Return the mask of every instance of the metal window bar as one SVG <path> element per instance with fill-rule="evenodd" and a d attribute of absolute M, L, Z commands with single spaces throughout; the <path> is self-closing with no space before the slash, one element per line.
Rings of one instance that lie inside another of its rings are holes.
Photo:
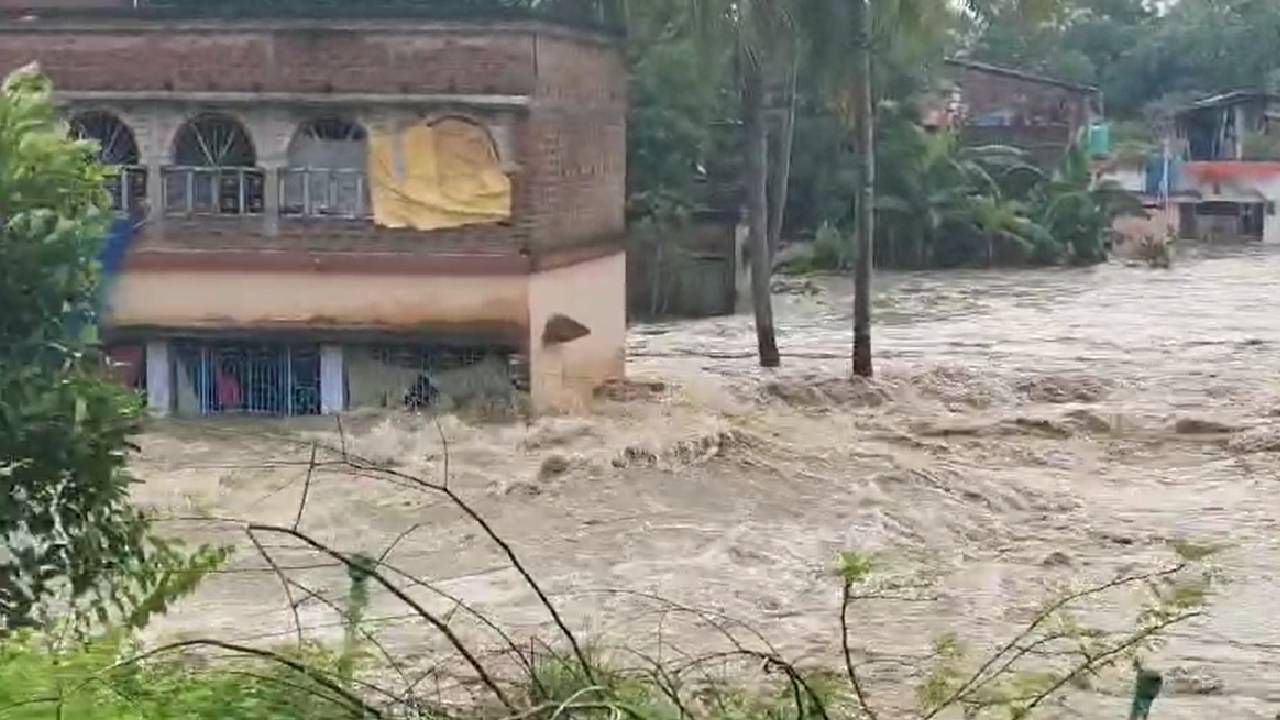
<path fill-rule="evenodd" d="M 128 214 L 137 208 L 145 201 L 147 184 L 147 168 L 138 166 L 114 166 L 115 174 L 107 178 L 106 186 L 110 199 L 112 211 L 124 214 Z"/>
<path fill-rule="evenodd" d="M 187 374 L 196 398 L 199 414 L 206 416 L 244 414 L 284 416 L 311 415 L 320 413 L 320 364 L 318 347 L 313 345 L 293 345 L 226 342 L 213 344 L 180 343 L 178 350 L 180 372 Z"/>
<path fill-rule="evenodd" d="M 367 186 L 365 172 L 357 169 L 304 168 L 289 168 L 281 171 L 279 181 L 282 214 L 289 216 L 328 217 L 347 219 L 361 219 L 368 216 Z"/>
<path fill-rule="evenodd" d="M 369 357 L 377 364 L 389 369 L 396 368 L 411 371 L 413 378 L 410 382 L 398 373 L 389 373 L 389 377 L 399 377 L 402 384 L 395 384 L 384 387 L 382 400 L 382 407 L 402 407 L 413 411 L 435 405 L 440 399 L 441 388 L 437 386 L 436 378 L 442 373 L 465 368 L 496 359 L 502 361 L 507 383 L 513 388 L 520 389 L 521 381 L 518 364 L 511 349 L 505 347 L 476 345 L 464 346 L 429 344 L 384 344 L 367 346 Z"/>
<path fill-rule="evenodd" d="M 265 173 L 258 168 L 224 168 L 173 166 L 162 169 L 165 214 L 176 215 L 254 215 L 263 213 Z"/>

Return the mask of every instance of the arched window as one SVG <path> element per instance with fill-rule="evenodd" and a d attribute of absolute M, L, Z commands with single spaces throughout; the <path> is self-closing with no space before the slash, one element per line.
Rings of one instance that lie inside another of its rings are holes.
<path fill-rule="evenodd" d="M 69 123 L 71 134 L 76 138 L 95 141 L 98 146 L 98 161 L 116 171 L 107 184 L 113 210 L 126 213 L 143 207 L 146 195 L 147 179 L 145 168 L 140 167 L 140 155 L 133 133 L 127 125 L 116 116 L 108 112 L 95 111 L 77 114 Z"/>
<path fill-rule="evenodd" d="M 367 134 L 362 126 L 340 117 L 325 116 L 306 123 L 299 127 L 288 148 L 288 166 L 281 178 L 281 210 L 287 215 L 363 217 L 369 205 L 365 177 Z"/>
<path fill-rule="evenodd" d="M 255 167 L 256 155 L 252 141 L 243 127 L 234 119 L 223 114 L 207 113 L 196 117 L 184 124 L 177 133 L 174 145 L 174 165 L 165 171 L 165 206 L 167 212 L 177 214 L 221 214 L 236 215 L 262 213 L 263 207 L 263 173 Z"/>
<path fill-rule="evenodd" d="M 238 121 L 226 115 L 214 113 L 208 113 L 196 117 L 184 124 L 177 134 L 174 146 L 174 162 L 180 166 L 230 168 L 252 168 L 256 162 L 256 155 L 253 144 L 247 133 Z"/>

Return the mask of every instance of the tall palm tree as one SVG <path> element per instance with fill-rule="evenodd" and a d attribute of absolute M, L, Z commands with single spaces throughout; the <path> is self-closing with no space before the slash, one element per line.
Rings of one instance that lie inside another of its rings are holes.
<path fill-rule="evenodd" d="M 807 67 L 821 68 L 833 97 L 854 134 L 860 172 L 855 200 L 857 258 L 855 268 L 853 372 L 867 378 L 873 373 L 871 335 L 871 291 L 875 196 L 875 138 L 877 65 L 887 61 L 910 62 L 913 57 L 921 61 L 945 45 L 945 36 L 955 21 L 957 6 L 950 0 L 807 0 L 797 3 L 797 36 L 803 39 L 814 57 Z M 1062 0 L 1011 0 L 1031 16 L 1044 16 Z M 994 7 L 992 0 L 966 0 L 963 7 L 971 14 L 982 18 Z"/>
<path fill-rule="evenodd" d="M 734 54 L 742 106 L 746 169 L 745 187 L 753 305 L 757 335 L 759 362 L 762 367 L 777 367 L 781 363 L 774 329 L 770 287 L 772 258 L 769 245 L 769 187 L 768 124 L 766 118 L 766 88 L 786 50 L 795 40 L 790 4 L 793 0 L 697 0 L 691 4 L 694 22 L 704 35 L 705 44 L 710 51 L 727 45 Z M 785 199 L 785 187 L 780 194 Z"/>
<path fill-rule="evenodd" d="M 854 41 L 853 68 L 857 75 L 853 87 L 851 115 L 855 133 L 855 147 L 858 159 L 858 187 L 856 203 L 856 219 L 855 242 L 856 248 L 854 312 L 853 329 L 853 373 L 860 377 L 871 377 L 873 373 L 871 345 L 871 272 L 873 263 L 874 211 L 874 119 L 872 95 L 872 0 L 853 0 L 852 27 Z"/>
<path fill-rule="evenodd" d="M 942 47 L 945 33 L 952 23 L 953 13 L 949 0 L 808 0 L 797 5 L 797 32 L 813 56 L 806 67 L 820 68 L 829 94 L 854 135 L 859 174 L 853 206 L 856 212 L 855 239 L 856 247 L 852 369 L 857 376 L 870 377 L 873 372 L 871 336 L 871 290 L 874 247 L 876 64 L 896 54 L 899 59 L 922 58 Z"/>

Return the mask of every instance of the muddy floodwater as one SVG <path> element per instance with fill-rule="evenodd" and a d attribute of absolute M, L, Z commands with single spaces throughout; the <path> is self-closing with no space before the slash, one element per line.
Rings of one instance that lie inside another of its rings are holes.
<path fill-rule="evenodd" d="M 388 560 L 485 612 L 523 639 L 553 630 L 532 595 L 476 526 L 434 495 L 322 466 L 306 481 L 309 444 L 320 441 L 431 479 L 440 477 L 447 440 L 451 487 L 494 524 L 561 606 L 572 627 L 601 644 L 658 642 L 666 654 L 711 650 L 724 641 L 710 625 L 679 618 L 642 593 L 740 618 L 802 664 L 831 663 L 839 657 L 832 559 L 843 549 L 875 553 L 884 572 L 925 583 L 916 602 L 867 601 L 853 612 L 855 643 L 885 717 L 902 716 L 934 638 L 954 630 L 978 653 L 1008 639 L 1046 600 L 1069 588 L 1171 563 L 1170 543 L 1183 539 L 1226 544 L 1216 561 L 1225 578 L 1204 618 L 1179 627 L 1149 661 L 1169 678 L 1153 718 L 1275 718 L 1280 711 L 1280 292 L 1280 253 L 1252 250 L 1187 252 L 1170 271 L 1112 265 L 1087 269 L 879 275 L 876 294 L 878 378 L 868 384 L 847 382 L 851 286 L 840 278 L 792 282 L 775 296 L 784 368 L 766 372 L 755 367 L 749 317 L 638 325 L 631 330 L 629 373 L 637 382 L 582 414 L 505 424 L 357 414 L 344 419 L 341 435 L 332 421 L 161 422 L 141 439 L 138 497 L 169 519 L 165 528 L 193 540 L 231 543 L 240 547 L 230 566 L 151 630 L 158 637 L 206 635 L 258 643 L 291 642 L 295 621 L 278 581 L 229 518 L 292 525 L 307 487 L 301 529 L 345 551 L 383 552 L 397 538 Z M 382 592 L 368 614 L 388 648 L 407 661 L 428 666 L 444 651 L 437 638 Z M 1127 716 L 1130 674 L 1071 692 L 1050 716 L 1116 718 Z M 338 599 L 347 589 L 343 569 L 274 537 L 268 550 L 307 588 Z M 342 631 L 331 607 L 301 602 L 297 618 L 311 638 L 336 642 Z M 1128 598 L 1101 601 L 1091 619 L 1114 628 L 1133 620 Z M 412 593 L 444 614 L 452 603 L 417 587 Z"/>

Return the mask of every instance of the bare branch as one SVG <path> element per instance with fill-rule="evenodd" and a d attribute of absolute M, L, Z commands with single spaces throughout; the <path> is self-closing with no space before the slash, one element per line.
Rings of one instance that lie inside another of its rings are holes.
<path fill-rule="evenodd" d="M 926 714 L 921 720 L 929 720 L 970 692 L 989 670 L 1006 655 L 1020 645 L 1046 621 L 1072 602 L 1122 586 L 1177 574 L 1187 567 L 1187 563 L 1180 563 L 1170 568 L 1150 573 L 1125 576 L 1064 596 L 1044 610 L 1020 633 L 994 653 L 983 665 L 946 699 Z"/>
<path fill-rule="evenodd" d="M 1086 656 L 1086 660 L 1049 687 L 1034 697 L 1024 708 L 1024 712 L 1028 713 L 1042 702 L 1081 675 L 1114 662 L 1119 656 L 1156 634 L 1171 626 L 1205 615 L 1202 611 L 1194 611 L 1168 618 L 1145 629 L 1113 648 L 1095 656 Z"/>
<path fill-rule="evenodd" d="M 842 584 L 842 594 L 841 609 L 839 616 L 843 654 L 848 678 L 862 712 L 871 720 L 877 720 L 877 715 L 868 702 L 855 666 L 852 660 L 848 624 L 848 613 L 853 597 L 851 593 L 851 583 L 846 580 Z"/>
<path fill-rule="evenodd" d="M 442 483 L 447 489 L 450 481 L 450 456 L 449 445 L 440 421 L 438 415 L 433 414 L 432 418 L 438 434 L 442 447 L 443 468 L 442 469 Z"/>
<path fill-rule="evenodd" d="M 411 683 L 403 667 L 371 631 L 358 624 L 355 629 L 372 645 L 377 648 L 390 667 L 394 670 L 406 685 Z M 344 624 L 350 621 L 350 613 L 333 600 L 295 580 L 290 579 L 289 582 L 303 592 L 307 599 L 315 599 L 339 614 L 344 619 Z"/>
<path fill-rule="evenodd" d="M 245 532 L 253 545 L 280 581 L 293 617 L 297 643 L 300 648 L 304 641 L 298 606 L 290 588 L 290 580 L 254 534 L 251 529 L 246 528 Z"/>
<path fill-rule="evenodd" d="M 190 647 L 212 647 L 240 654 L 261 658 L 286 667 L 312 680 L 342 699 L 354 710 L 358 710 L 365 716 L 376 718 L 384 718 L 383 713 L 377 708 L 369 704 L 357 695 L 345 689 L 318 670 L 295 660 L 271 651 L 213 639 L 196 639 L 170 643 L 140 654 L 116 662 L 83 681 L 72 690 L 74 691 L 112 671 L 137 664 L 153 657 Z M 63 699 L 58 699 L 59 707 L 63 703 Z"/>
<path fill-rule="evenodd" d="M 414 523 L 396 536 L 393 540 L 383 551 L 379 556 L 377 561 L 380 565 L 384 563 L 389 556 L 400 543 L 410 535 L 422 527 L 422 523 Z"/>
<path fill-rule="evenodd" d="M 310 459 L 307 466 L 305 481 L 302 493 L 293 526 L 296 531 L 299 527 L 305 510 L 309 495 L 313 474 L 316 468 L 316 456 L 318 448 L 314 442 L 311 447 Z"/>
<path fill-rule="evenodd" d="M 430 482 L 420 477 L 405 473 L 383 466 L 353 462 L 352 467 L 358 469 L 408 481 L 426 490 L 441 493 L 476 524 L 500 548 L 514 568 L 533 591 L 571 647 L 588 680 L 595 683 L 592 667 L 578 641 L 548 596 L 507 542 L 478 512 L 447 485 Z"/>
<path fill-rule="evenodd" d="M 385 589 L 443 634 L 449 642 L 475 672 L 481 681 L 508 710 L 513 711 L 514 707 L 484 666 L 453 631 L 446 622 L 432 614 L 374 568 L 362 565 L 342 553 L 332 549 L 299 531 L 288 528 L 266 525 L 253 524 L 248 527 L 253 530 L 287 535 L 293 537 L 316 550 L 341 562 L 349 568 L 357 568 L 367 573 Z"/>
<path fill-rule="evenodd" d="M 511 653 L 524 668 L 528 676 L 539 691 L 544 691 L 542 684 L 534 670 L 531 662 L 509 634 L 504 631 L 497 623 L 459 598 L 430 583 L 394 566 L 379 561 L 378 565 L 418 586 L 422 587 L 453 603 L 455 608 L 459 608 L 480 622 L 496 634 L 507 646 Z"/>

